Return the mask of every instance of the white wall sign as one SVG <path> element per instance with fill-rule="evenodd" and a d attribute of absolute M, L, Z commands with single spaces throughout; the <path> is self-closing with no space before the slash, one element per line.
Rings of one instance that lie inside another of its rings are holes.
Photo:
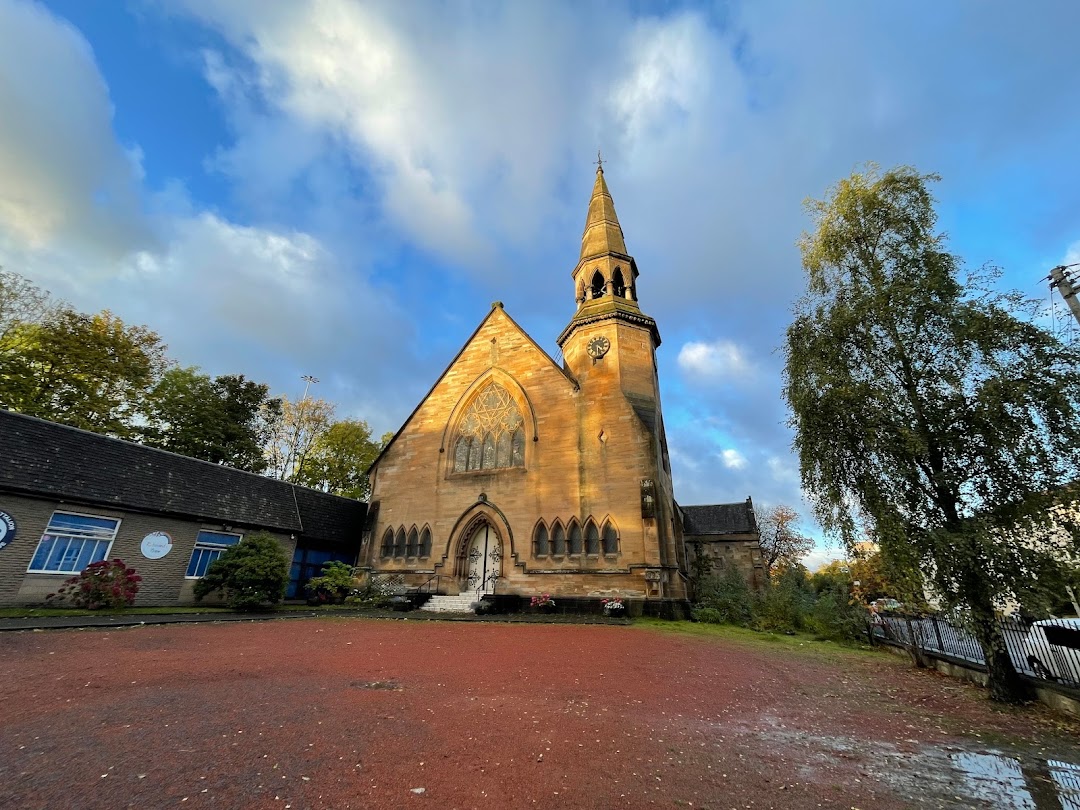
<path fill-rule="evenodd" d="M 0 511 L 0 550 L 8 545 L 15 539 L 16 531 L 16 523 L 13 517 L 4 511 Z"/>
<path fill-rule="evenodd" d="M 172 550 L 172 538 L 167 532 L 157 531 L 149 534 L 144 537 L 141 544 L 141 552 L 143 556 L 149 559 L 159 559 L 167 555 Z"/>

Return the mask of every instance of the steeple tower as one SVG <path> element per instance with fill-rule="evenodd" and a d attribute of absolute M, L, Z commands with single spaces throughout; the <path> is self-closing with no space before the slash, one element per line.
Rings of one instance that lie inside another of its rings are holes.
<path fill-rule="evenodd" d="M 579 261 L 572 273 L 577 311 L 569 324 L 558 338 L 560 348 L 580 326 L 611 318 L 618 318 L 646 328 L 653 336 L 654 348 L 661 343 L 655 321 L 641 313 L 637 297 L 637 278 L 639 274 L 634 258 L 628 254 L 622 229 L 616 213 L 614 203 L 605 179 L 602 163 L 599 159 L 582 239 Z"/>

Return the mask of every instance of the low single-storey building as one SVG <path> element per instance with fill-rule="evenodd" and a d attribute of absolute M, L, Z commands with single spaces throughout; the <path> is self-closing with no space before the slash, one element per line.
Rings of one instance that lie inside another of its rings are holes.
<path fill-rule="evenodd" d="M 120 558 L 143 577 L 136 603 L 144 606 L 192 603 L 194 583 L 221 553 L 250 532 L 265 531 L 276 537 L 293 560 L 288 597 L 303 597 L 303 584 L 330 560 L 356 564 L 367 511 L 367 504 L 253 474 L 0 409 L 0 606 L 40 603 L 67 579 L 94 561 Z"/>

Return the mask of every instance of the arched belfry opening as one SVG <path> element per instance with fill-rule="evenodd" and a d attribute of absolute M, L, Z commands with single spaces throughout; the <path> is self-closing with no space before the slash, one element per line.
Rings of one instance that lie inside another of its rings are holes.
<path fill-rule="evenodd" d="M 603 296 L 606 283 L 602 273 L 598 270 L 596 270 L 593 275 L 590 287 L 591 293 L 591 297 L 595 299 Z"/>
<path fill-rule="evenodd" d="M 617 267 L 614 272 L 612 278 L 612 290 L 614 296 L 621 297 L 625 297 L 626 293 L 626 286 L 621 269 Z"/>

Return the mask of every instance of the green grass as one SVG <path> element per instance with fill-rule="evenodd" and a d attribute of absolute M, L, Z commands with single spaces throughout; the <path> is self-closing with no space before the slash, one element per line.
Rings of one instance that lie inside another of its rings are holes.
<path fill-rule="evenodd" d="M 673 621 L 651 618 L 636 618 L 633 627 L 658 631 L 670 634 L 737 642 L 748 645 L 804 652 L 836 654 L 856 654 L 865 653 L 874 654 L 874 650 L 867 646 L 846 645 L 822 639 L 807 633 L 798 633 L 791 635 L 758 631 L 732 625 L 711 624 L 686 621 Z"/>

